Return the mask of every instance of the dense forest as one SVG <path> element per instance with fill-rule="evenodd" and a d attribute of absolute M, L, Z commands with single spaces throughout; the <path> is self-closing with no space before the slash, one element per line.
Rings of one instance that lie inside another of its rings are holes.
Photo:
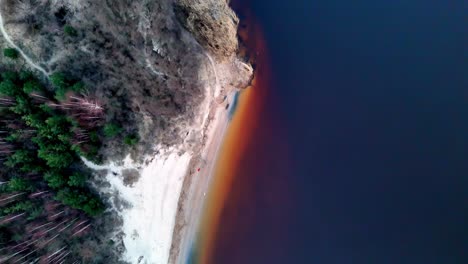
<path fill-rule="evenodd" d="M 81 156 L 98 163 L 101 159 L 99 150 L 103 141 L 121 134 L 121 128 L 117 125 L 105 122 L 106 108 L 95 98 L 91 97 L 82 82 L 61 72 L 54 73 L 48 77 L 48 81 L 42 81 L 31 72 L 23 69 L 17 70 L 10 66 L 1 65 L 0 90 L 0 253 L 0 263 L 58 263 L 77 254 L 80 240 L 91 230 L 92 219 L 102 214 L 105 208 L 104 204 L 87 183 L 91 173 L 82 163 Z M 4 59 L 13 61 L 18 59 L 18 51 L 7 47 L 3 52 Z M 129 144 L 135 144 L 138 138 L 128 134 L 123 141 Z"/>

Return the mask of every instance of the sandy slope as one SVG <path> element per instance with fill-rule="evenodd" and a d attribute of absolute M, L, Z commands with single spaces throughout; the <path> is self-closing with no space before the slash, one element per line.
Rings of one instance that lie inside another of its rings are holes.
<path fill-rule="evenodd" d="M 123 220 L 122 230 L 125 235 L 123 241 L 126 249 L 122 259 L 130 263 L 144 263 L 151 264 L 168 263 L 169 253 L 176 214 L 176 210 L 182 185 L 191 157 L 188 153 L 180 155 L 174 149 L 163 152 L 154 157 L 150 163 L 140 170 L 140 178 L 133 186 L 126 186 L 121 177 L 123 171 L 137 168 L 129 158 L 120 167 L 114 163 L 103 166 L 97 166 L 85 161 L 88 166 L 96 170 L 108 170 L 106 178 L 110 186 L 101 190 L 101 192 L 117 196 L 128 205 L 122 211 L 116 208 Z"/>
<path fill-rule="evenodd" d="M 108 180 L 115 189 L 119 191 L 120 196 L 130 203 L 131 207 L 122 213 L 123 221 L 123 231 L 126 235 L 124 238 L 124 244 L 126 248 L 124 259 L 131 263 L 150 263 L 168 263 L 170 242 L 172 239 L 172 235 L 178 199 L 183 181 L 191 156 L 187 153 L 180 156 L 176 153 L 169 151 L 168 153 L 159 155 L 146 167 L 142 170 L 140 180 L 132 187 L 128 186 L 124 186 L 121 180 L 111 175 L 108 176 Z"/>

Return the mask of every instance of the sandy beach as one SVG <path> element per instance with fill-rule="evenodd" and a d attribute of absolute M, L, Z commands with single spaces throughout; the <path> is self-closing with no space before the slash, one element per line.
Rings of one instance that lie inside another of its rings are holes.
<path fill-rule="evenodd" d="M 169 263 L 183 263 L 189 256 L 192 244 L 195 240 L 205 200 L 208 193 L 210 184 L 212 180 L 219 151 L 225 134 L 229 124 L 229 110 L 224 107 L 218 107 L 215 111 L 215 117 L 211 122 L 208 131 L 207 139 L 200 155 L 194 159 L 186 176 L 186 181 L 184 185 L 183 192 L 180 198 L 176 222 L 176 227 L 174 231 Z M 234 96 L 234 91 L 225 99 L 231 103 Z"/>
<path fill-rule="evenodd" d="M 207 53 L 208 60 L 208 68 L 211 72 L 212 77 L 206 87 L 206 95 L 192 124 L 186 128 L 191 133 L 197 133 L 201 141 L 197 144 L 184 142 L 180 145 L 167 148 L 156 146 L 157 154 L 145 158 L 143 163 L 137 164 L 128 157 L 123 161 L 110 163 L 102 166 L 95 165 L 85 160 L 86 165 L 95 170 L 103 170 L 107 171 L 106 180 L 111 185 L 100 189 L 100 193 L 120 200 L 118 205 L 113 201 L 114 208 L 122 219 L 123 244 L 125 248 L 122 259 L 130 263 L 152 264 L 181 263 L 189 256 L 191 245 L 195 239 L 205 199 L 215 167 L 218 152 L 229 123 L 229 113 L 236 90 L 231 88 L 229 92 L 225 92 L 225 79 L 229 78 L 229 71 L 215 63 Z M 125 172 L 130 170 L 138 172 L 139 176 L 138 180 L 131 184 L 125 183 L 124 176 Z M 221 77 L 216 71 L 223 71 Z M 119 236 L 119 232 L 114 235 Z"/>

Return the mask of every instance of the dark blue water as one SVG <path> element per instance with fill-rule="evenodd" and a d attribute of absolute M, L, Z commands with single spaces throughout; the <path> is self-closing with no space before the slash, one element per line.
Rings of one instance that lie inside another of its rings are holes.
<path fill-rule="evenodd" d="M 241 243 L 232 247 L 245 247 L 249 255 L 244 257 L 252 263 L 298 263 L 331 264 L 362 263 L 395 264 L 434 263 L 447 264 L 468 263 L 468 104 L 467 5 L 465 1 L 404 0 L 378 1 L 364 0 L 352 1 L 322 0 L 252 0 L 251 4 L 256 17 L 263 26 L 271 55 L 274 78 L 272 90 L 281 102 L 282 112 L 277 118 L 286 130 L 293 167 L 287 178 L 294 196 L 287 215 L 280 213 L 284 208 L 277 206 L 278 218 L 272 219 L 262 206 L 248 209 L 261 221 Z M 275 243 L 273 234 L 280 231 L 287 234 Z M 227 249 L 223 263 L 233 263 Z M 257 187 L 268 193 L 268 183 Z M 274 221 L 274 226 L 268 225 L 269 221 Z"/>

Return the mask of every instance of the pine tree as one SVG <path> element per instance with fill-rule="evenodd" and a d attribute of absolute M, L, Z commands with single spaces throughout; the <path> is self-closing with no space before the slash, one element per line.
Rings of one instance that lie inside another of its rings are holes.
<path fill-rule="evenodd" d="M 18 94 L 18 90 L 16 85 L 10 80 L 5 80 L 1 82 L 0 83 L 0 94 L 3 95 L 14 97 L 15 96 Z"/>
<path fill-rule="evenodd" d="M 67 184 L 67 180 L 64 176 L 60 171 L 49 171 L 45 173 L 43 177 L 47 182 L 49 186 L 50 187 L 56 189 L 63 187 Z"/>
<path fill-rule="evenodd" d="M 19 177 L 15 177 L 10 179 L 7 185 L 7 190 L 13 192 L 32 191 L 33 189 L 32 183 L 27 180 Z"/>
<path fill-rule="evenodd" d="M 85 175 L 77 172 L 75 172 L 70 176 L 68 181 L 68 185 L 72 187 L 84 187 L 87 179 Z"/>

